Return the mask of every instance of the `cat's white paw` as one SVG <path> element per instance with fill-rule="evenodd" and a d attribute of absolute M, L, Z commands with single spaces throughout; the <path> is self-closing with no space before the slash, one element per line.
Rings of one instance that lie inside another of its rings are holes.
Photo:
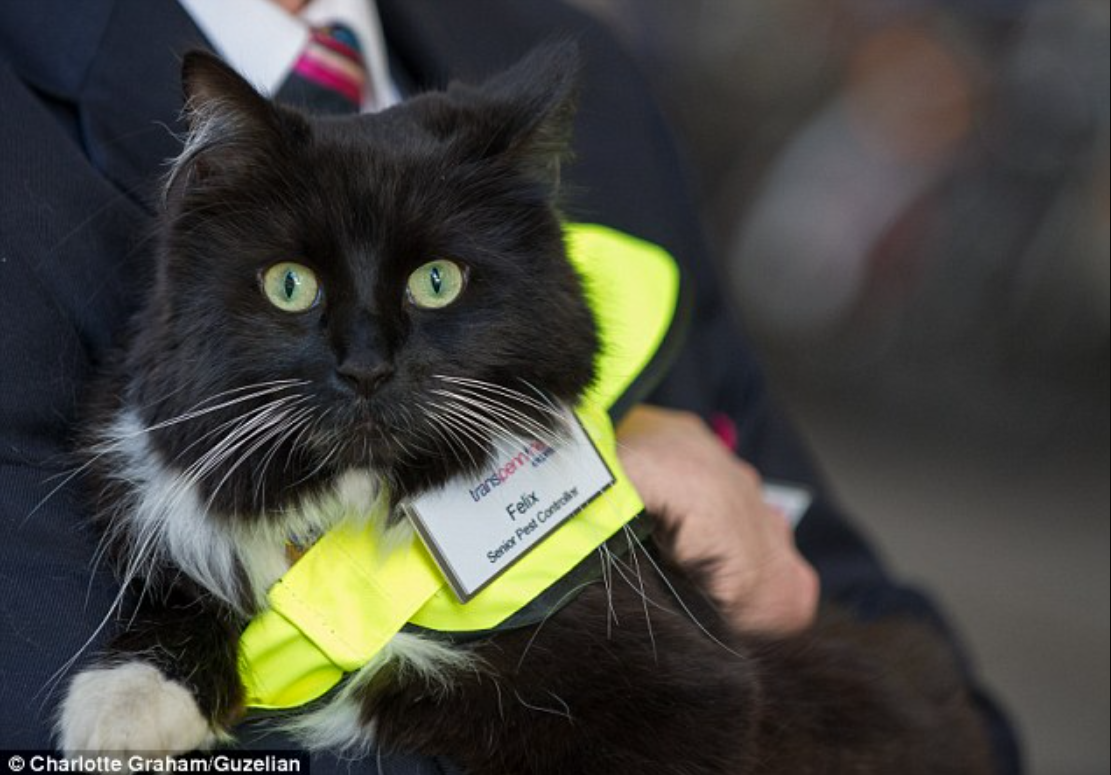
<path fill-rule="evenodd" d="M 113 667 L 88 670 L 77 675 L 70 684 L 58 721 L 59 745 L 66 752 L 90 752 L 172 754 L 203 748 L 217 739 L 188 689 L 164 676 L 157 668 L 139 661 L 131 661 Z"/>

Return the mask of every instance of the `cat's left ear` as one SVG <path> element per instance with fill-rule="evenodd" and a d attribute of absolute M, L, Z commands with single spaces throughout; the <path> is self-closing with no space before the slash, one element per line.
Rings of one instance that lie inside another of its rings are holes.
<path fill-rule="evenodd" d="M 504 159 L 554 191 L 559 187 L 560 164 L 569 157 L 572 126 L 577 104 L 580 64 L 579 46 L 574 41 L 564 40 L 545 44 L 533 50 L 513 66 L 476 87 L 455 83 L 446 91 L 447 106 L 429 105 L 432 129 L 465 145 L 470 155 Z"/>
<path fill-rule="evenodd" d="M 561 163 L 569 158 L 573 123 L 577 107 L 581 66 L 581 58 L 578 44 L 572 40 L 560 40 L 538 47 L 509 69 L 486 82 L 481 89 L 505 116 L 501 132 L 494 135 L 502 144 L 501 153 L 511 155 L 516 163 L 556 190 L 559 185 Z"/>

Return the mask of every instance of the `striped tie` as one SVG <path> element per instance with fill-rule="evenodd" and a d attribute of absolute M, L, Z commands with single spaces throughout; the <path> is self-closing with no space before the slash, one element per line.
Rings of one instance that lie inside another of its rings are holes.
<path fill-rule="evenodd" d="M 289 75 L 276 94 L 279 101 L 320 114 L 338 114 L 358 112 L 362 105 L 367 73 L 358 41 L 350 29 L 341 24 L 312 28 L 308 43 Z"/>

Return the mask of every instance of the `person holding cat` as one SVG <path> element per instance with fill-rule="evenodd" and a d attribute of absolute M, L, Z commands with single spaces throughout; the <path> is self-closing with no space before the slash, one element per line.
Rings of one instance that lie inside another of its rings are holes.
<path fill-rule="evenodd" d="M 50 724 L 46 698 L 24 713 L 22 698 L 41 695 L 70 656 L 102 640 L 98 612 L 110 609 L 115 592 L 104 574 L 87 578 L 95 542 L 80 527 L 82 506 L 70 483 L 44 501 L 43 482 L 62 465 L 83 385 L 106 357 L 151 270 L 146 234 L 162 160 L 175 156 L 176 139 L 157 124 L 174 125 L 178 109 L 178 55 L 189 49 L 214 48 L 234 63 L 237 46 L 268 59 L 271 37 L 248 43 L 251 24 L 225 35 L 202 4 L 97 0 L 78 9 L 12 5 L 0 11 L 0 78 L 5 186 L 0 251 L 5 287 L 12 295 L 4 306 L 4 516 L 12 538 L 1 550 L 3 575 L 12 580 L 5 606 L 17 638 L 6 639 L 0 665 L 7 694 L 1 727 L 6 746 L 46 747 Z M 866 621 L 913 617 L 955 643 L 926 597 L 893 581 L 828 497 L 796 438 L 776 411 L 716 284 L 668 137 L 633 69 L 599 27 L 555 4 L 487 3 L 465 11 L 419 3 L 379 3 L 381 21 L 356 2 L 369 33 L 359 44 L 379 66 L 363 83 L 378 107 L 454 76 L 482 76 L 498 71 L 556 32 L 577 34 L 587 61 L 574 141 L 577 161 L 561 170 L 565 214 L 620 229 L 668 248 L 694 280 L 699 300 L 686 342 L 649 402 L 628 412 L 619 430 L 625 466 L 649 508 L 673 530 L 677 559 L 718 561 L 708 585 L 739 629 L 775 635 L 804 631 L 814 622 L 820 577 L 822 597 Z M 760 475 L 806 484 L 817 496 L 795 532 L 760 498 Z M 1018 771 L 1014 741 L 1001 715 L 964 672 L 967 690 L 991 734 L 997 772 Z M 431 760 L 399 756 L 388 771 L 435 772 Z M 331 16 L 333 10 L 319 0 L 303 10 Z M 300 25 L 297 40 L 313 36 Z M 717 436 L 705 423 L 718 422 Z"/>

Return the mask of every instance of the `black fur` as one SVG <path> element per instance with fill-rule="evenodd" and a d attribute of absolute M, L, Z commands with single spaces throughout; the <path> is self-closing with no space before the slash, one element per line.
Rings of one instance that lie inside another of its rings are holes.
<path fill-rule="evenodd" d="M 478 88 L 456 85 L 370 117 L 315 120 L 265 101 L 226 66 L 207 55 L 189 55 L 183 70 L 193 134 L 167 181 L 158 275 L 121 361 L 101 391 L 91 432 L 98 511 L 125 569 L 141 540 L 131 514 L 137 485 L 122 476 L 120 451 L 105 448 L 106 430 L 126 410 L 142 419 L 152 456 L 181 474 L 229 435 L 236 419 L 284 396 L 298 396 L 312 421 L 301 434 L 259 439 L 197 477 L 196 489 L 210 508 L 194 517 L 226 527 L 263 523 L 280 534 L 289 511 L 331 487 L 343 471 L 368 467 L 384 479 L 395 502 L 485 461 L 482 438 L 436 434 L 427 420 L 440 373 L 484 380 L 505 390 L 537 389 L 546 400 L 571 403 L 591 384 L 598 341 L 580 283 L 565 258 L 555 200 L 574 104 L 577 58 L 573 45 L 542 50 Z M 379 745 L 450 757 L 477 773 L 635 773 L 980 772 L 985 768 L 979 729 L 944 646 L 920 625 L 891 623 L 896 648 L 876 628 L 833 621 L 795 639 L 773 641 L 732 632 L 687 574 L 639 545 L 610 574 L 542 624 L 462 646 L 474 652 L 481 668 L 458 674 L 446 689 L 411 671 L 381 670 L 361 698 L 364 721 L 374 721 Z M 107 659 L 142 658 L 188 686 L 216 727 L 232 727 L 244 702 L 235 669 L 235 639 L 254 606 L 247 568 L 238 568 L 234 590 L 205 590 L 168 552 L 141 563 L 142 602 Z M 260 273 L 283 259 L 308 264 L 322 281 L 323 301 L 305 313 L 289 314 L 272 307 L 260 292 Z M 445 256 L 466 266 L 467 286 L 457 302 L 440 310 L 419 309 L 406 301 L 405 279 L 418 265 Z M 550 422 L 534 401 L 516 400 L 516 430 Z M 271 385 L 271 393 L 218 407 L 248 394 L 249 385 Z"/>
<path fill-rule="evenodd" d="M 559 223 L 550 205 L 553 179 L 570 119 L 574 68 L 547 67 L 547 81 L 534 83 L 515 70 L 481 89 L 458 86 L 443 94 L 428 94 L 372 118 L 309 122 L 292 111 L 269 104 L 217 60 L 194 54 L 184 64 L 193 130 L 212 131 L 178 163 L 169 183 L 163 264 L 127 358 L 125 397 L 151 426 L 186 413 L 210 396 L 244 385 L 283 379 L 311 380 L 310 408 L 329 417 L 315 436 L 346 435 L 350 441 L 322 468 L 322 450 L 260 448 L 242 467 L 249 475 L 229 477 L 217 491 L 220 469 L 201 482 L 218 513 L 252 520 L 297 504 L 311 489 L 325 486 L 344 468 L 371 465 L 388 480 L 397 499 L 442 482 L 458 471 L 460 460 L 484 459 L 480 445 L 468 444 L 470 455 L 447 456 L 432 448 L 419 413 L 437 374 L 460 375 L 520 389 L 526 384 L 542 386 L 552 400 L 572 401 L 592 379 L 596 335 L 576 278 L 563 258 Z M 273 308 L 258 291 L 260 272 L 278 260 L 295 260 L 314 268 L 324 287 L 324 301 L 311 312 L 293 316 Z M 447 257 L 468 267 L 468 287 L 458 303 L 429 312 L 405 304 L 407 275 L 426 261 Z M 239 405 L 151 434 L 159 453 L 183 468 L 205 452 L 213 429 L 252 406 Z M 366 373 L 380 368 L 389 374 L 374 391 L 361 393 L 339 372 Z M 542 423 L 546 417 L 519 401 L 515 408 Z"/>
<path fill-rule="evenodd" d="M 378 744 L 447 755 L 477 775 L 651 773 L 816 775 L 820 773 L 951 775 L 991 772 L 981 729 L 952 660 L 936 634 L 920 623 L 906 620 L 861 625 L 826 612 L 810 632 L 776 640 L 731 632 L 678 569 L 664 567 L 667 583 L 651 569 L 650 550 L 639 548 L 619 567 L 633 581 L 593 586 L 538 628 L 504 634 L 472 648 L 489 669 L 462 673 L 447 691 L 411 672 L 384 673 L 363 700 L 364 719 L 377 719 Z"/>

